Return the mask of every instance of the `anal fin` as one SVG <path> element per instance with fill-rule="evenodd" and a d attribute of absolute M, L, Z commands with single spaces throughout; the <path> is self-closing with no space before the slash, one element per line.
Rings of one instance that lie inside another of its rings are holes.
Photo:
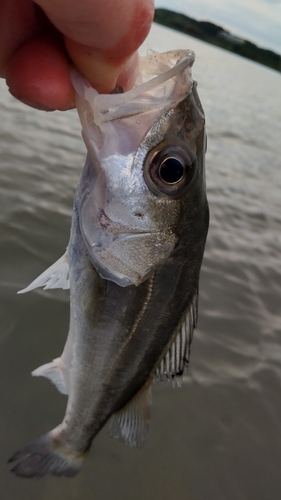
<path fill-rule="evenodd" d="M 56 288 L 69 289 L 69 272 L 68 253 L 66 249 L 65 254 L 46 270 L 29 285 L 25 288 L 17 292 L 19 294 L 25 293 L 39 287 L 44 287 L 44 289 L 54 289 Z"/>
<path fill-rule="evenodd" d="M 120 410 L 113 415 L 111 421 L 109 430 L 111 437 L 122 439 L 127 444 L 134 447 L 142 447 L 145 442 L 149 423 L 151 400 L 151 381 L 147 384 Z"/>

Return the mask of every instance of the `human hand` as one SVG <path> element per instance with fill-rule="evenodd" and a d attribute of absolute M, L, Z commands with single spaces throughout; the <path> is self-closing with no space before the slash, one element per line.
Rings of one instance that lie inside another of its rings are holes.
<path fill-rule="evenodd" d="M 0 75 L 6 79 L 10 91 L 16 98 L 38 109 L 51 110 L 65 110 L 74 107 L 74 91 L 70 78 L 70 69 L 72 62 L 90 82 L 95 89 L 101 93 L 110 93 L 117 84 L 129 89 L 133 85 L 137 63 L 137 50 L 149 32 L 154 10 L 153 0 L 35 0 L 0 0 Z"/>

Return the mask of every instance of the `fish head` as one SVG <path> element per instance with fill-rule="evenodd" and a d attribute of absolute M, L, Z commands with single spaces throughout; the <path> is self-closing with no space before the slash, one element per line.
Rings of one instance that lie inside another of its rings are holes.
<path fill-rule="evenodd" d="M 122 286 L 139 285 L 160 265 L 167 260 L 186 239 L 185 229 L 189 232 L 188 221 L 193 221 L 206 201 L 205 193 L 204 158 L 206 140 L 204 114 L 196 89 L 196 83 L 191 80 L 191 67 L 195 56 L 189 51 L 175 51 L 162 54 L 151 54 L 149 64 L 146 57 L 145 68 L 140 73 L 142 80 L 135 88 L 123 94 L 104 96 L 90 92 L 91 99 L 85 99 L 85 92 L 78 103 L 84 138 L 88 151 L 88 156 L 78 188 L 78 204 L 80 227 L 91 261 L 101 276 Z"/>

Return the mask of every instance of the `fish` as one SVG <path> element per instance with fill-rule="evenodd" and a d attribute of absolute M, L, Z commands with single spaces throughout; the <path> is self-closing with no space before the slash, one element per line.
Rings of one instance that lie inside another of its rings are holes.
<path fill-rule="evenodd" d="M 177 50 L 159 54 L 151 51 L 140 60 L 139 73 L 134 87 L 125 93 L 118 89 L 110 95 L 98 94 L 83 77 L 75 71 L 72 76 L 77 96 L 77 108 L 82 126 L 82 133 L 87 149 L 87 158 L 75 193 L 70 239 L 65 254 L 21 293 L 37 288 L 70 288 L 70 321 L 68 337 L 61 357 L 34 370 L 33 376 L 47 376 L 68 399 L 66 412 L 62 423 L 15 453 L 8 462 L 14 463 L 12 470 L 16 475 L 30 478 L 51 475 L 73 477 L 78 473 L 97 433 L 110 421 L 110 435 L 132 446 L 139 447 L 146 441 L 151 409 L 151 387 L 153 379 L 180 381 L 189 360 L 191 342 L 198 315 L 198 283 L 209 223 L 209 212 L 206 194 L 205 167 L 206 135 L 204 113 L 191 72 L 195 56 L 190 50 Z"/>

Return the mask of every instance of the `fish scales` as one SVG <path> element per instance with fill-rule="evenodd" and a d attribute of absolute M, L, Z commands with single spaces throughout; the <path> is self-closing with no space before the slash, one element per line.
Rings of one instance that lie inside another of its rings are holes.
<path fill-rule="evenodd" d="M 95 436 L 112 416 L 111 434 L 136 447 L 144 443 L 149 419 L 151 399 L 150 388 L 154 375 L 171 378 L 181 376 L 188 360 L 193 331 L 197 320 L 197 302 L 199 275 L 208 227 L 209 214 L 206 196 L 204 162 L 206 143 L 204 113 L 190 71 L 195 57 L 191 51 L 175 51 L 158 55 L 150 54 L 142 60 L 139 77 L 133 91 L 110 95 L 106 101 L 76 74 L 77 106 L 83 128 L 83 136 L 88 149 L 88 157 L 76 191 L 70 239 L 66 254 L 23 291 L 28 291 L 38 286 L 70 288 L 70 323 L 68 339 L 61 357 L 35 370 L 33 375 L 49 377 L 61 391 L 68 394 L 66 413 L 62 423 L 12 456 L 10 462 L 16 462 L 12 470 L 19 476 L 40 477 L 48 474 L 74 476 L 79 470 Z"/>

